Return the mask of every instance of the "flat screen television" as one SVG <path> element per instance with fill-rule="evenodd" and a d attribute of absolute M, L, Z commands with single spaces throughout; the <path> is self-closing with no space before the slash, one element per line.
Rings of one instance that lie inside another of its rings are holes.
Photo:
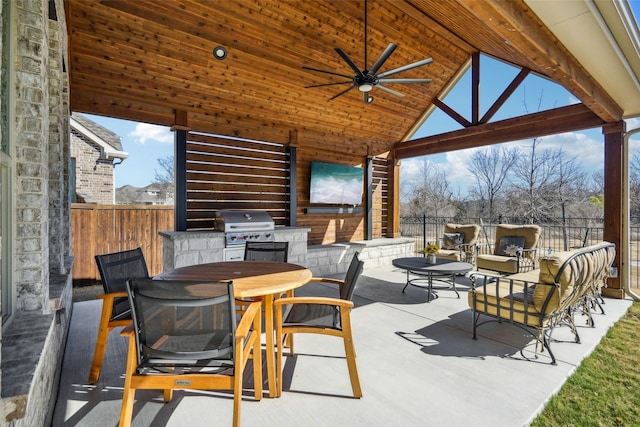
<path fill-rule="evenodd" d="M 313 161 L 315 162 L 311 162 L 310 185 L 310 204 L 317 204 L 348 205 L 355 206 L 361 205 L 362 201 L 364 173 L 362 168 L 358 167 Z"/>

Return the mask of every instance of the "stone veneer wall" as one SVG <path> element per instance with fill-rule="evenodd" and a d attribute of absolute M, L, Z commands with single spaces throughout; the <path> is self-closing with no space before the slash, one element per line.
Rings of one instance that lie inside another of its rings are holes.
<path fill-rule="evenodd" d="M 67 37 L 63 0 L 17 0 L 3 3 L 12 9 L 2 11 L 11 15 L 11 48 L 9 70 L 12 74 L 10 93 L 15 120 L 11 121 L 9 133 L 12 156 L 14 208 L 11 219 L 15 228 L 12 279 L 16 300 L 12 319 L 2 327 L 0 426 L 42 426 L 50 424 L 56 399 L 63 352 L 72 308 L 71 297 L 72 281 L 70 273 L 73 261 L 71 256 L 69 189 L 68 180 L 69 142 L 69 106 L 68 79 L 62 63 L 68 63 L 66 56 Z M 51 6 L 55 6 L 55 14 L 50 15 Z"/>
<path fill-rule="evenodd" d="M 170 271 L 176 268 L 203 263 L 220 262 L 224 260 L 223 252 L 225 245 L 225 236 L 223 232 L 199 231 L 190 231 L 178 232 L 168 231 L 159 233 L 163 238 L 163 271 Z M 301 264 L 306 255 L 308 229 L 293 227 L 275 228 L 274 232 L 276 241 L 289 241 L 288 261 L 295 264 Z"/>
<path fill-rule="evenodd" d="M 414 240 L 410 238 L 383 238 L 366 241 L 340 243 L 329 245 L 314 245 L 308 246 L 307 241 L 308 228 L 287 227 L 275 229 L 275 241 L 289 241 L 288 262 L 303 265 L 310 269 L 316 277 L 340 274 L 346 272 L 353 256 L 356 251 L 360 251 L 360 259 L 365 262 L 364 269 L 385 266 L 392 266 L 391 262 L 394 258 L 414 256 Z M 160 232 L 163 239 L 163 271 L 170 271 L 176 268 L 203 263 L 223 261 L 224 233 L 220 232 L 206 232 L 186 231 L 184 232 Z"/>
<path fill-rule="evenodd" d="M 388 266 L 391 267 L 393 258 L 414 256 L 414 240 L 410 238 L 380 238 L 367 241 L 360 241 L 340 243 L 329 245 L 313 245 L 308 247 L 305 264 L 312 272 L 315 277 L 339 275 L 346 272 L 355 252 L 360 252 L 359 258 L 364 262 L 364 269 Z"/>

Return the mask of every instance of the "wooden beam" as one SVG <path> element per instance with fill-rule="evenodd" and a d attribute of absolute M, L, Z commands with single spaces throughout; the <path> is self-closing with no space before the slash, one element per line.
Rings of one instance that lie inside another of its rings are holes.
<path fill-rule="evenodd" d="M 524 0 L 517 0 L 486 2 L 480 2 L 476 0 L 458 0 L 459 4 L 475 15 L 479 22 L 493 23 L 491 29 L 502 39 L 504 44 L 517 50 L 523 57 L 523 66 L 527 60 L 533 70 L 541 64 L 536 63 L 538 57 L 544 62 L 550 63 L 545 74 L 563 86 L 581 100 L 584 104 L 601 118 L 603 122 L 616 122 L 622 119 L 622 110 L 613 99 L 590 75 L 529 8 Z"/>
<path fill-rule="evenodd" d="M 519 73 L 497 99 L 491 107 L 487 111 L 484 116 L 480 119 L 479 123 L 487 123 L 493 116 L 504 104 L 511 95 L 530 73 L 530 69 L 523 68 Z"/>
<path fill-rule="evenodd" d="M 471 80 L 471 99 L 472 117 L 471 121 L 474 125 L 479 122 L 480 112 L 480 53 L 475 51 L 472 55 Z"/>
<path fill-rule="evenodd" d="M 536 137 L 596 127 L 604 124 L 601 119 L 582 104 L 577 104 L 527 115 L 496 122 L 474 126 L 460 130 L 395 144 L 395 156 L 400 159 L 489 145 L 526 139 Z"/>
<path fill-rule="evenodd" d="M 460 114 L 436 97 L 433 102 L 434 106 L 435 105 L 457 122 L 463 126 L 468 127 L 472 125 L 472 123 L 466 119 Z"/>

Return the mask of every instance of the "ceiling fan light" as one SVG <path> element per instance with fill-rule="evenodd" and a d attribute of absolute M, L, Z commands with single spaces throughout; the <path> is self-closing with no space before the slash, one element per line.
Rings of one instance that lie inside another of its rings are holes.
<path fill-rule="evenodd" d="M 372 90 L 373 89 L 373 85 L 369 83 L 365 83 L 360 85 L 359 85 L 358 89 L 362 92 L 368 92 Z"/>

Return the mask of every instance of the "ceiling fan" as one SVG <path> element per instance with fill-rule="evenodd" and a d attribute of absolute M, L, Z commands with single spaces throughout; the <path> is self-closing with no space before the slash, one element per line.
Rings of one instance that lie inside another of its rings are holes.
<path fill-rule="evenodd" d="M 373 98 L 369 93 L 374 87 L 393 95 L 401 98 L 405 95 L 383 85 L 385 84 L 398 83 L 402 84 L 417 83 L 430 83 L 432 79 L 406 78 L 386 78 L 392 75 L 405 71 L 427 65 L 433 62 L 432 58 L 428 58 L 384 72 L 378 73 L 379 70 L 398 46 L 394 43 L 390 43 L 370 68 L 371 69 L 367 69 L 367 0 L 364 1 L 364 69 L 360 70 L 350 58 L 339 48 L 334 49 L 339 55 L 355 73 L 354 77 L 348 75 L 326 70 L 303 66 L 302 68 L 312 71 L 323 73 L 345 78 L 347 81 L 320 84 L 305 86 L 305 88 L 312 88 L 337 85 L 351 85 L 347 89 L 329 98 L 330 101 L 344 94 L 357 87 L 359 91 L 363 93 L 363 103 L 368 104 L 373 103 Z"/>

